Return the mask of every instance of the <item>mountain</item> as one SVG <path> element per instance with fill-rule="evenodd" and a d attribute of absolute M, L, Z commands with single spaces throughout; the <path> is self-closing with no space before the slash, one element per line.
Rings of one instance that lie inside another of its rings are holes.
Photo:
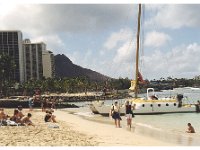
<path fill-rule="evenodd" d="M 108 79 L 110 79 L 110 77 L 103 75 L 95 71 L 85 68 L 82 67 L 74 64 L 73 63 L 68 57 L 63 54 L 59 54 L 54 56 L 55 60 L 55 71 L 56 77 L 81 77 L 85 76 L 90 78 L 90 80 L 95 81 L 104 81 Z"/>

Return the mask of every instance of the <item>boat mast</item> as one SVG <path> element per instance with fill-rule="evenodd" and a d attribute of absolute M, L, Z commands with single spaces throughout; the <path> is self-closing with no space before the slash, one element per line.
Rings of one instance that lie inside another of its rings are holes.
<path fill-rule="evenodd" d="M 136 68 L 135 66 L 136 72 L 135 70 L 136 73 L 135 78 L 136 76 L 135 81 L 136 82 L 135 89 L 135 98 L 137 98 L 138 92 L 138 81 L 139 67 L 138 68 L 139 62 L 139 52 L 140 38 L 140 25 L 141 11 L 141 4 L 139 4 L 138 17 L 138 21 L 137 36 L 136 51 Z"/>

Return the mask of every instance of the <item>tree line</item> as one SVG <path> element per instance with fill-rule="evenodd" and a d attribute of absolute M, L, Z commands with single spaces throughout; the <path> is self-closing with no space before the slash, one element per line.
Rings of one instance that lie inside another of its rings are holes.
<path fill-rule="evenodd" d="M 56 77 L 54 78 L 44 78 L 40 80 L 37 80 L 33 79 L 26 82 L 22 83 L 21 84 L 15 81 L 14 81 L 12 77 L 15 70 L 16 66 L 12 58 L 9 56 L 5 54 L 0 54 L 0 94 L 4 96 L 15 95 L 30 95 L 34 94 L 34 89 L 39 89 L 43 92 L 66 93 L 66 92 L 71 93 L 83 92 L 94 91 L 105 91 L 120 90 L 129 89 L 131 80 L 128 78 L 121 78 L 115 79 L 111 78 L 105 81 L 98 81 L 92 80 L 88 77 L 86 76 L 82 76 L 70 78 L 65 77 L 63 78 Z M 155 79 L 148 81 L 150 80 L 145 80 L 146 84 L 142 84 L 138 87 L 141 89 L 145 89 L 149 87 L 153 87 L 158 89 L 156 90 L 171 89 L 179 87 L 200 87 L 200 77 L 196 76 L 195 78 L 191 79 L 182 78 L 178 79 L 178 78 L 167 77 L 166 79 L 161 77 L 161 78 L 157 80 Z"/>

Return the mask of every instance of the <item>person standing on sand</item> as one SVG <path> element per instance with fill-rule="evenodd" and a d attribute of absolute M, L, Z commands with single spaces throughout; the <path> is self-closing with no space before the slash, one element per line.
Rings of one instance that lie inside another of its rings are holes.
<path fill-rule="evenodd" d="M 126 101 L 125 108 L 126 117 L 127 121 L 127 126 L 131 128 L 132 122 L 133 112 L 132 111 L 132 107 L 129 103 L 129 101 Z"/>
<path fill-rule="evenodd" d="M 192 125 L 190 124 L 192 123 L 188 123 L 188 130 L 185 132 L 190 133 L 195 133 L 195 131 Z"/>
<path fill-rule="evenodd" d="M 115 126 L 119 128 L 121 128 L 120 123 L 121 119 L 122 120 L 120 116 L 120 106 L 119 106 L 117 101 L 115 101 L 114 105 L 111 106 L 111 113 L 112 117 L 115 121 Z"/>
<path fill-rule="evenodd" d="M 29 97 L 28 101 L 29 105 L 29 110 L 32 111 L 33 109 L 34 102 L 33 98 Z"/>

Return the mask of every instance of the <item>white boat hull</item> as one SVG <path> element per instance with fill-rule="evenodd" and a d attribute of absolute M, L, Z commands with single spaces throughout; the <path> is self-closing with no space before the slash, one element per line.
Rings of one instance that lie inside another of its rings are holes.
<path fill-rule="evenodd" d="M 195 105 L 183 105 L 182 107 L 178 107 L 178 103 L 176 102 L 157 102 L 159 103 L 151 102 L 147 102 L 143 103 L 136 103 L 136 109 L 134 110 L 133 111 L 135 115 L 148 115 L 157 114 L 174 113 L 184 113 L 197 112 Z M 100 104 L 99 102 L 93 102 L 90 107 L 93 113 L 97 114 L 98 113 L 105 116 L 108 116 L 111 108 L 111 106 L 109 105 Z M 125 107 L 123 104 L 120 108 L 120 114 L 123 115 L 125 114 Z"/>

